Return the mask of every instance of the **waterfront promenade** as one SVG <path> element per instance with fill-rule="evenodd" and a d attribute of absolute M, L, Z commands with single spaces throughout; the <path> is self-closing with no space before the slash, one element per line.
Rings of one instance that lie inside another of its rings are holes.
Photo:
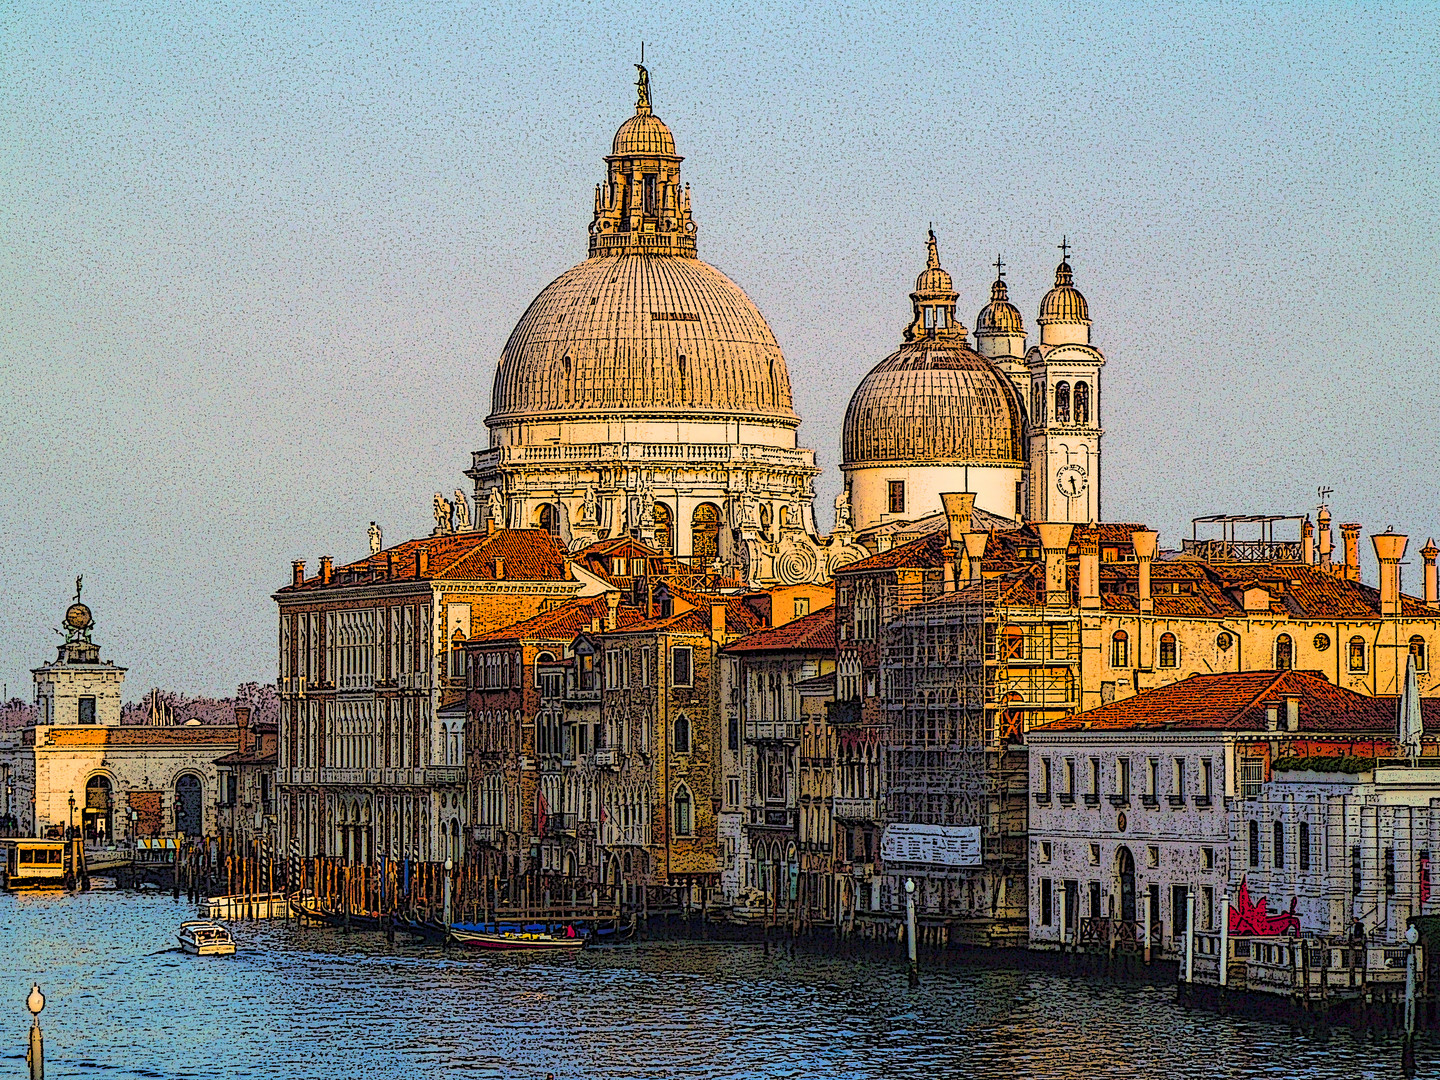
<path fill-rule="evenodd" d="M 175 927 L 194 910 L 165 896 L 100 891 L 68 896 L 0 896 L 0 986 L 13 988 L 5 1045 L 14 1076 L 24 1073 L 25 991 L 38 979 L 48 998 L 44 1018 L 48 1077 L 376 1077 L 670 1077 L 733 1078 L 1027 1077 L 1400 1076 L 1400 1044 L 1336 1029 L 1326 1035 L 1176 1005 L 1174 988 L 1111 983 L 1033 971 L 947 969 L 923 972 L 919 988 L 910 990 L 901 960 L 763 951 L 761 946 L 667 941 L 589 951 L 572 958 L 482 957 L 283 921 L 234 923 L 241 950 L 234 959 L 194 958 L 172 951 Z M 1435 1075 L 1440 1048 L 1421 1043 L 1418 1075 Z"/>

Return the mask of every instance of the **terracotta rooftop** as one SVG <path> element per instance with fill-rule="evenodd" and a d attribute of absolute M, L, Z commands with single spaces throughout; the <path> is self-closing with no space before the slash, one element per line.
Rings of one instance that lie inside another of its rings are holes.
<path fill-rule="evenodd" d="M 551 610 L 510 625 L 473 640 L 470 647 L 479 647 L 500 643 L 510 644 L 537 640 L 570 642 L 580 633 L 589 629 L 594 619 L 601 619 L 602 626 L 608 614 L 608 604 L 604 596 L 570 600 Z M 640 621 L 641 612 L 627 605 L 621 605 L 616 612 L 617 626 L 622 627 Z"/>
<path fill-rule="evenodd" d="M 118 749 L 130 747 L 151 747 L 237 744 L 240 730 L 233 725 L 127 726 L 86 726 L 45 728 L 49 744 L 56 746 L 106 746 Z"/>
<path fill-rule="evenodd" d="M 490 533 L 479 531 L 413 539 L 351 563 L 334 568 L 330 585 L 323 585 L 318 572 L 299 585 L 289 584 L 277 592 L 276 597 L 317 589 L 406 580 L 497 580 L 495 559 L 503 560 L 503 580 L 524 581 L 570 581 L 564 550 L 547 531 L 538 529 L 500 530 Z M 416 578 L 417 561 L 421 551 L 428 553 L 428 569 L 422 577 Z M 393 559 L 393 575 L 386 576 L 387 558 Z"/>
<path fill-rule="evenodd" d="M 656 632 L 708 635 L 711 629 L 710 602 L 726 604 L 726 633 L 745 635 L 764 628 L 764 622 L 742 599 L 735 597 L 706 597 L 706 606 L 693 609 L 666 617 L 660 617 L 635 623 L 621 628 L 625 633 Z"/>
<path fill-rule="evenodd" d="M 1285 697 L 1299 697 L 1299 733 L 1313 732 L 1394 735 L 1398 732 L 1397 701 L 1395 697 L 1369 697 L 1333 685 L 1315 671 L 1269 671 L 1198 675 L 1032 729 L 1034 733 L 1086 730 L 1188 730 L 1267 731 L 1267 708 L 1278 704 L 1282 727 L 1285 714 Z M 1440 729 L 1440 698 L 1421 701 L 1426 731 Z"/>
<path fill-rule="evenodd" d="M 724 651 L 728 653 L 749 653 L 795 651 L 816 651 L 833 652 L 836 646 L 835 607 L 831 605 L 778 627 L 766 628 L 750 634 L 727 646 Z"/>

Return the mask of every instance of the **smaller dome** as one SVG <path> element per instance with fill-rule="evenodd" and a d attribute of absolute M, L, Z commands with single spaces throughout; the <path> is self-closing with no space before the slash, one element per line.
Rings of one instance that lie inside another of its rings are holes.
<path fill-rule="evenodd" d="M 677 156 L 674 137 L 664 122 L 648 111 L 631 116 L 619 128 L 614 138 L 612 149 L 612 156 L 646 155 L 651 156 Z"/>
<path fill-rule="evenodd" d="M 1042 299 L 1039 312 L 1039 322 L 1089 323 L 1088 305 L 1084 297 L 1073 285 L 1073 271 L 1066 260 L 1057 267 L 1054 287 Z"/>
<path fill-rule="evenodd" d="M 1024 336 L 1025 332 L 1021 313 L 1008 299 L 1007 287 L 1003 279 L 997 279 L 992 287 L 991 302 L 982 309 L 977 317 L 976 328 L 976 335 L 1003 335 Z"/>

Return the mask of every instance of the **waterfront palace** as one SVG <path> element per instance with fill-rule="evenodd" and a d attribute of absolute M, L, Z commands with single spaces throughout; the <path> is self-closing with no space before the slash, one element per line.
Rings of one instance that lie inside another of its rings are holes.
<path fill-rule="evenodd" d="M 935 234 L 917 238 L 914 287 L 871 302 L 895 306 L 899 341 L 855 387 L 839 439 L 843 485 L 830 534 L 820 534 L 813 511 L 814 452 L 800 446 L 785 357 L 763 316 L 735 282 L 700 259 L 701 241 L 673 132 L 656 114 L 643 67 L 634 112 L 618 128 L 593 195 L 587 257 L 544 289 L 522 315 L 497 362 L 488 414 L 489 445 L 470 454 L 471 493 L 433 496 L 434 530 L 389 546 L 373 522 L 363 558 L 295 565 L 278 592 L 281 714 L 275 791 L 284 850 L 293 855 L 464 861 L 513 894 L 568 896 L 608 887 L 630 905 L 697 903 L 739 919 L 783 919 L 879 933 L 903 915 L 902 878 L 915 878 L 921 918 L 948 940 L 1025 945 L 1058 905 L 1103 919 L 1121 882 L 1113 818 L 1069 819 L 1101 802 L 1065 803 L 1088 782 L 1091 755 L 1050 755 L 1043 790 L 1026 737 L 1076 742 L 1067 724 L 1158 692 L 1201 702 L 1207 675 L 1300 672 L 1346 695 L 1311 755 L 1340 753 L 1337 732 L 1356 715 L 1376 759 L 1389 751 L 1376 720 L 1413 678 L 1417 695 L 1440 693 L 1429 659 L 1440 640 L 1435 544 L 1426 544 L 1423 597 L 1402 595 L 1398 577 L 1406 536 L 1374 534 L 1380 587 L 1360 581 L 1360 525 L 1343 523 L 1338 555 L 1330 516 L 1218 520 L 1221 537 L 1166 550 L 1144 522 L 1105 522 L 1101 498 L 1101 353 L 1067 248 L 1038 309 L 1035 342 L 1000 273 L 969 331 Z M 1232 805 L 1271 782 L 1269 758 L 1226 752 L 1238 739 L 1209 731 L 1213 848 L 1245 814 Z M 1045 828 L 1058 877 L 1035 871 L 1028 829 L 1039 805 Z M 1229 855 L 1200 875 L 1165 877 L 1218 890 Z M 1131 815 L 1157 836 L 1188 817 Z M 1167 775 L 1200 784 L 1166 742 Z"/>

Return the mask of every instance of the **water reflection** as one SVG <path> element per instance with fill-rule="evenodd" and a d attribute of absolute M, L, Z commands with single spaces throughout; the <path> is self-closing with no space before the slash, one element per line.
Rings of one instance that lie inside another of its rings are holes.
<path fill-rule="evenodd" d="M 1098 984 L 1046 973 L 968 970 L 930 971 L 912 992 L 900 963 L 832 956 L 764 954 L 760 947 L 662 942 L 586 952 L 577 956 L 481 957 L 281 922 L 235 923 L 239 952 L 233 958 L 196 958 L 174 951 L 174 930 L 190 909 L 169 899 L 111 892 L 69 897 L 0 897 L 0 990 L 13 996 L 4 1043 L 23 1059 L 24 994 L 35 977 L 45 988 L 48 1077 L 350 1077 L 354 1076 L 597 1077 L 1042 1077 L 1399 1076 L 1398 1045 L 1376 1045 L 1338 1029 L 1327 1039 L 1277 1025 L 1179 1009 L 1169 988 Z M 1421 1047 L 1420 1074 L 1433 1067 L 1434 1052 Z"/>

